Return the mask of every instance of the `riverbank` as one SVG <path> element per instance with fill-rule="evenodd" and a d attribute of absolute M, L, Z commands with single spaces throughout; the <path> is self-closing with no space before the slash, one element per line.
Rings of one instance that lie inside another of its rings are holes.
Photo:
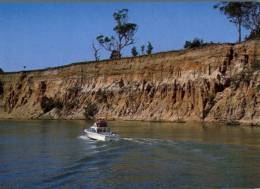
<path fill-rule="evenodd" d="M 251 124 L 256 125 L 260 124 L 260 79 L 259 75 L 260 61 L 260 41 L 253 40 L 238 44 L 223 44 L 211 45 L 195 49 L 158 53 L 154 55 L 86 63 L 79 63 L 48 69 L 31 71 L 0 74 L 0 118 L 17 119 L 82 119 L 96 117 L 107 117 L 108 119 L 123 120 L 168 121 L 180 121 L 223 122 L 232 123 Z"/>
<path fill-rule="evenodd" d="M 111 121 L 128 122 L 133 122 L 152 123 L 161 123 L 178 124 L 182 125 L 187 124 L 202 124 L 206 126 L 215 125 L 223 126 L 236 127 L 260 127 L 260 124 L 256 123 L 246 122 L 240 122 L 236 121 L 232 122 L 218 121 L 208 121 L 188 120 L 176 120 L 172 121 L 166 120 L 149 120 L 151 121 L 143 120 L 134 120 L 120 119 L 110 118 L 106 118 L 107 121 Z M 24 122 L 31 121 L 44 121 L 48 120 L 53 121 L 84 121 L 88 122 L 90 121 L 94 122 L 95 120 L 96 119 L 90 120 L 86 120 L 85 118 L 79 119 L 65 119 L 57 118 L 59 119 L 43 118 L 28 119 L 26 118 L 17 118 L 5 117 L 1 115 L 0 121 L 20 121 Z"/>

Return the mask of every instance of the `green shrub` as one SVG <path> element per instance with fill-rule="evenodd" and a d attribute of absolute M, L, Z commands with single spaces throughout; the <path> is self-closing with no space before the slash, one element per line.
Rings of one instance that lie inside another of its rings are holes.
<path fill-rule="evenodd" d="M 131 49 L 131 53 L 133 57 L 136 57 L 138 54 L 136 47 L 134 47 Z"/>
<path fill-rule="evenodd" d="M 251 80 L 252 76 L 252 71 L 246 69 L 241 72 L 235 75 L 231 78 L 230 83 L 231 88 L 235 90 L 236 89 L 240 86 L 238 85 L 243 82 L 244 83 L 245 83 L 249 84 Z"/>
<path fill-rule="evenodd" d="M 93 118 L 98 112 L 98 108 L 96 104 L 91 102 L 88 102 L 85 108 L 85 110 L 84 115 L 86 119 L 93 119 Z"/>
<path fill-rule="evenodd" d="M 75 94 L 76 94 L 82 90 L 83 89 L 79 86 L 75 86 L 68 89 L 70 95 Z"/>
<path fill-rule="evenodd" d="M 0 96 L 3 94 L 4 90 L 2 81 L 0 81 Z"/>
<path fill-rule="evenodd" d="M 152 46 L 151 42 L 148 42 L 146 53 L 149 55 L 152 54 L 152 51 L 154 47 Z"/>
<path fill-rule="evenodd" d="M 204 46 L 208 44 L 213 44 L 213 42 L 207 43 L 203 41 L 204 40 L 197 38 L 195 38 L 191 41 L 185 41 L 184 48 L 187 49 L 199 47 Z"/>
<path fill-rule="evenodd" d="M 76 100 L 70 100 L 65 102 L 65 108 L 68 110 L 70 110 L 76 107 L 77 107 L 78 103 L 79 103 L 78 100 L 79 99 L 74 99 Z"/>
<path fill-rule="evenodd" d="M 52 110 L 54 108 L 62 109 L 63 107 L 62 101 L 61 103 L 59 100 L 53 100 L 53 98 L 49 98 L 45 96 L 42 99 L 41 103 L 41 107 L 44 113 L 48 112 Z"/>
<path fill-rule="evenodd" d="M 107 94 L 105 90 L 99 89 L 96 93 L 96 99 L 98 103 L 106 103 L 107 101 Z"/>

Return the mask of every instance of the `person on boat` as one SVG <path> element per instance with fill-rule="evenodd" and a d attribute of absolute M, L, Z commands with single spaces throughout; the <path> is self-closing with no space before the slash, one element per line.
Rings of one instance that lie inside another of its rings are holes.
<path fill-rule="evenodd" d="M 98 121 L 97 119 L 96 126 L 99 127 L 107 127 L 107 122 L 103 119 L 99 119 Z"/>
<path fill-rule="evenodd" d="M 104 127 L 105 129 L 107 126 L 107 122 L 103 119 L 99 119 L 95 122 L 95 126 L 97 127 L 97 133 L 100 133 L 105 131 Z"/>

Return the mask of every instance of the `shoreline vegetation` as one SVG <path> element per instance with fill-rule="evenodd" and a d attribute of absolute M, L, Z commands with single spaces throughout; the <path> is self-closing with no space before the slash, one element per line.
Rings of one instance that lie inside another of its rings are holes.
<path fill-rule="evenodd" d="M 164 120 L 140 120 L 124 119 L 108 118 L 107 121 L 115 121 L 130 122 L 134 122 L 161 123 L 184 124 L 194 123 L 198 123 L 206 126 L 210 126 L 210 124 L 212 124 L 221 126 L 238 127 L 236 126 L 243 127 L 250 127 L 248 126 L 255 127 L 260 127 L 260 124 L 253 124 L 249 122 L 235 122 L 217 121 L 207 121 L 189 120 L 179 120 L 174 121 Z M 79 119 L 51 119 L 37 118 L 33 119 L 19 118 L 0 118 L 0 122 L 3 121 L 73 121 L 95 121 L 95 119 L 91 120 L 83 119 L 85 118 Z"/>
<path fill-rule="evenodd" d="M 188 120 L 179 120 L 174 121 L 164 120 L 139 120 L 125 119 L 121 119 L 111 118 L 113 119 L 108 118 L 107 121 L 115 121 L 130 122 L 134 122 L 161 123 L 183 124 L 196 123 L 202 124 L 202 126 L 209 126 L 212 124 L 220 126 L 237 127 L 256 127 L 256 128 L 260 127 L 260 124 L 256 124 L 249 122 L 242 122 L 236 121 L 232 122 L 222 121 L 208 121 Z M 73 121 L 92 121 L 83 118 L 81 119 L 51 119 L 37 118 L 33 119 L 19 118 L 0 118 L 0 122 L 3 121 Z M 96 119 L 91 120 L 94 122 L 95 120 Z"/>

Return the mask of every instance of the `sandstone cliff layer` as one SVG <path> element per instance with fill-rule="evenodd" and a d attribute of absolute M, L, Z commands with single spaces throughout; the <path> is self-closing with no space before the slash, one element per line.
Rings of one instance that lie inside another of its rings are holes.
<path fill-rule="evenodd" d="M 133 58 L 125 58 L 118 60 L 109 60 L 98 62 L 81 63 L 55 68 L 51 68 L 43 70 L 0 74 L 0 118 L 29 119 L 82 119 L 103 116 L 114 119 L 171 121 L 184 120 L 240 122 L 247 123 L 260 124 L 260 41 L 255 40 L 239 44 L 230 44 L 212 45 L 196 49 L 159 53 L 152 55 Z"/>

